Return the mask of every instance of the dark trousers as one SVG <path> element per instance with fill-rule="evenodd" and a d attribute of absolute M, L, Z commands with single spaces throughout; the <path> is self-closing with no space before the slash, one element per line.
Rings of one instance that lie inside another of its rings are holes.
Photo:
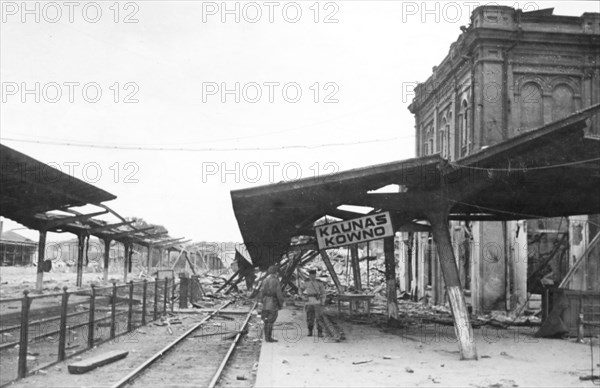
<path fill-rule="evenodd" d="M 273 324 L 276 320 L 278 316 L 278 311 L 276 310 L 265 310 L 263 309 L 261 313 L 261 318 L 264 322 L 266 324 Z"/>
<path fill-rule="evenodd" d="M 267 310 L 263 309 L 261 313 L 261 319 L 262 319 L 264 323 L 264 327 L 265 339 L 267 340 L 272 339 L 272 335 L 273 325 L 276 320 L 278 316 L 278 311 L 276 310 Z"/>
<path fill-rule="evenodd" d="M 321 324 L 322 316 L 321 318 L 322 312 L 322 305 L 317 305 L 307 304 L 305 307 L 306 311 L 307 325 L 309 330 L 311 331 L 313 330 L 315 319 L 317 323 L 318 332 L 322 332 L 322 322 Z"/>

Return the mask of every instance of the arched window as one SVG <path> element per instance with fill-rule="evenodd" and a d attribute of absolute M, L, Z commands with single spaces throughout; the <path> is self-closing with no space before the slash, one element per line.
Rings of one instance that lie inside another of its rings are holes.
<path fill-rule="evenodd" d="M 522 87 L 520 91 L 520 123 L 522 129 L 532 129 L 543 125 L 543 105 L 541 89 L 537 83 L 531 82 L 527 82 Z"/>
<path fill-rule="evenodd" d="M 463 100 L 461 107 L 461 116 L 459 122 L 460 133 L 461 141 L 461 146 L 466 147 L 468 143 L 468 133 L 469 129 L 468 118 L 468 105 L 466 100 Z"/>
<path fill-rule="evenodd" d="M 565 117 L 569 115 L 575 111 L 575 107 L 573 97 L 573 91 L 568 85 L 564 84 L 558 84 L 552 92 L 552 120 L 555 121 Z"/>
<path fill-rule="evenodd" d="M 423 156 L 433 154 L 434 151 L 433 146 L 433 128 L 432 124 L 428 124 L 425 129 L 424 135 L 423 150 L 424 153 Z"/>
<path fill-rule="evenodd" d="M 441 123 L 438 133 L 438 147 L 437 151 L 441 154 L 442 157 L 448 157 L 448 140 L 449 128 L 448 119 L 445 117 L 443 117 Z"/>

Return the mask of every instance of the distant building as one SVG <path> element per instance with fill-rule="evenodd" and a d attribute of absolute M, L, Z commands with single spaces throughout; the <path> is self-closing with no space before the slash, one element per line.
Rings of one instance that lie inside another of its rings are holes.
<path fill-rule="evenodd" d="M 2 232 L 0 239 L 0 266 L 29 266 L 33 264 L 37 258 L 37 242 L 29 239 L 17 233 L 10 231 Z"/>
<path fill-rule="evenodd" d="M 432 76 L 415 88 L 415 97 L 409 109 L 416 117 L 416 153 L 419 157 L 438 153 L 450 161 L 458 160 L 482 149 L 564 117 L 580 109 L 600 103 L 600 13 L 585 13 L 579 17 L 553 15 L 553 9 L 526 12 L 503 6 L 483 6 L 475 9 L 471 16 L 471 23 L 451 46 L 448 55 L 438 66 L 434 66 Z M 487 221 L 452 222 L 451 231 L 461 278 L 469 302 L 475 311 L 512 310 L 522 305 L 528 297 L 528 275 L 532 275 L 532 254 L 527 244 L 535 234 L 545 233 L 537 246 L 543 254 L 550 254 L 557 241 L 563 241 L 562 236 L 569 233 L 578 236 L 574 241 L 567 236 L 563 256 L 550 265 L 558 282 L 578 256 L 582 255 L 589 238 L 598 232 L 598 222 L 587 222 L 588 215 L 559 220 L 491 222 Z M 404 233 L 403 238 L 409 248 L 403 254 L 410 255 L 401 264 L 401 284 L 418 299 L 429 298 L 435 303 L 444 303 L 444 285 L 431 234 L 420 232 L 412 234 Z M 585 131 L 589 137 L 598 138 L 600 118 L 596 117 Z"/>

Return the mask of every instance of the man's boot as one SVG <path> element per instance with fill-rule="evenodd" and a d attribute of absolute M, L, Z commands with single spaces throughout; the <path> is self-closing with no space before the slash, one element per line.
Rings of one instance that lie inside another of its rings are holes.
<path fill-rule="evenodd" d="M 323 337 L 323 333 L 321 328 L 318 328 L 318 337 Z"/>
<path fill-rule="evenodd" d="M 278 341 L 274 339 L 272 335 L 273 329 L 273 324 L 269 324 L 268 332 L 269 338 L 268 342 L 278 342 Z"/>
<path fill-rule="evenodd" d="M 268 324 L 265 324 L 264 327 L 264 341 L 266 342 L 270 342 L 269 330 L 268 329 Z"/>
<path fill-rule="evenodd" d="M 308 336 L 311 337 L 313 336 L 313 329 L 314 328 L 310 327 L 308 329 Z"/>

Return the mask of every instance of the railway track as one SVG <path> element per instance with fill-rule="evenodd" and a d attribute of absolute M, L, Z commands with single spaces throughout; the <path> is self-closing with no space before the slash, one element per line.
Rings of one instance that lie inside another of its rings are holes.
<path fill-rule="evenodd" d="M 235 355 L 237 364 L 245 361 L 251 363 L 244 369 L 248 372 L 257 357 L 252 358 L 253 353 L 256 357 L 256 352 L 259 347 L 246 344 L 241 340 L 248 330 L 248 324 L 252 319 L 257 303 L 254 303 L 247 313 L 236 317 L 224 317 L 218 313 L 234 301 L 230 301 L 225 303 L 164 348 L 152 356 L 112 386 L 113 388 L 130 387 L 215 387 L 222 381 L 243 381 L 248 380 L 247 375 L 240 375 L 239 368 L 231 367 L 230 362 Z M 228 320 L 218 323 L 208 321 L 220 319 Z M 232 373 L 238 376 L 225 376 Z M 232 385 L 244 386 L 244 383 Z"/>

